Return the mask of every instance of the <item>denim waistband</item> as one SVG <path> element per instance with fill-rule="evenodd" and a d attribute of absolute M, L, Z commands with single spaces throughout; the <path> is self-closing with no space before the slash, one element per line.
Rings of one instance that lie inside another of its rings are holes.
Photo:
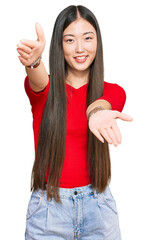
<path fill-rule="evenodd" d="M 91 184 L 88 185 L 80 187 L 70 188 L 59 188 L 59 194 L 61 198 L 69 198 L 71 199 L 75 197 L 75 196 L 79 198 L 81 198 L 94 194 L 95 191 L 93 189 Z M 46 194 L 46 190 L 44 191 L 43 192 L 40 188 L 38 191 L 38 192 L 40 195 L 44 195 L 46 196 L 47 192 Z"/>

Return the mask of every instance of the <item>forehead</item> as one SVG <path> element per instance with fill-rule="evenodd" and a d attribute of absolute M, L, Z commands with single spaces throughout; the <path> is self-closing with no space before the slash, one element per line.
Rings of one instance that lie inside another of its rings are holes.
<path fill-rule="evenodd" d="M 92 32 L 96 34 L 96 31 L 94 27 L 86 20 L 82 18 L 80 18 L 78 19 L 73 22 L 64 30 L 63 35 L 68 34 L 77 35 L 81 35 L 86 32 Z"/>

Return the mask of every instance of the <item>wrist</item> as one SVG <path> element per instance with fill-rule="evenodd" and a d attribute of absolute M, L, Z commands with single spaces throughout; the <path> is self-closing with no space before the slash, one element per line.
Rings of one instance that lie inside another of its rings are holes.
<path fill-rule="evenodd" d="M 102 110 L 106 110 L 101 106 L 98 106 L 96 107 L 89 112 L 87 116 L 88 120 L 89 120 L 90 117 L 97 112 Z"/>
<path fill-rule="evenodd" d="M 111 110 L 111 105 L 108 101 L 101 99 L 95 101 L 89 105 L 86 111 L 86 115 L 88 116 L 91 111 L 95 108 L 99 106 L 103 107 L 105 110 Z"/>
<path fill-rule="evenodd" d="M 40 64 L 42 57 L 41 55 L 35 62 L 28 66 L 27 67 L 32 69 L 37 68 Z"/>

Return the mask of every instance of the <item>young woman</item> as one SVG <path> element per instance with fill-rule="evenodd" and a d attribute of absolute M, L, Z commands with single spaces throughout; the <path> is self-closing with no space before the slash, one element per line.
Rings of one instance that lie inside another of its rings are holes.
<path fill-rule="evenodd" d="M 33 125 L 35 145 L 35 160 L 32 173 L 32 193 L 27 212 L 26 240 L 47 240 L 66 239 L 70 240 L 74 239 L 95 240 L 121 240 L 116 204 L 108 186 L 110 181 L 111 173 L 110 161 L 108 143 L 113 144 L 116 146 L 121 143 L 121 135 L 115 119 L 118 118 L 127 121 L 133 120 L 128 115 L 121 113 L 125 102 L 126 96 L 124 90 L 116 84 L 112 84 L 104 82 L 102 41 L 99 26 L 95 17 L 91 11 L 82 6 L 69 6 L 60 13 L 56 20 L 51 41 L 50 52 L 50 76 L 48 75 L 41 59 L 41 56 L 45 46 L 45 40 L 42 27 L 36 23 L 37 41 L 25 40 L 21 40 L 17 47 L 20 61 L 26 68 L 27 76 L 25 80 L 25 89 L 31 104 L 33 116 Z"/>

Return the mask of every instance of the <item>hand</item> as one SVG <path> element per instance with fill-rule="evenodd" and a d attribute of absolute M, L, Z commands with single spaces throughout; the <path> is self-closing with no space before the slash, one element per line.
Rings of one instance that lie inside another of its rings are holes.
<path fill-rule="evenodd" d="M 20 40 L 20 43 L 16 45 L 18 46 L 17 50 L 20 55 L 21 56 L 18 56 L 21 62 L 24 66 L 28 66 L 35 62 L 42 54 L 44 50 L 46 42 L 44 35 L 44 32 L 40 24 L 36 23 L 35 26 L 37 35 L 37 39 L 36 41 L 28 40 Z"/>
<path fill-rule="evenodd" d="M 122 139 L 120 131 L 117 125 L 116 119 L 118 118 L 125 121 L 132 121 L 133 119 L 128 115 L 127 114 L 116 111 L 110 110 L 100 110 L 102 111 L 98 111 L 89 118 L 89 128 L 92 133 L 103 143 L 104 143 L 104 138 L 110 144 L 114 144 L 114 146 L 116 146 L 121 143 Z"/>

